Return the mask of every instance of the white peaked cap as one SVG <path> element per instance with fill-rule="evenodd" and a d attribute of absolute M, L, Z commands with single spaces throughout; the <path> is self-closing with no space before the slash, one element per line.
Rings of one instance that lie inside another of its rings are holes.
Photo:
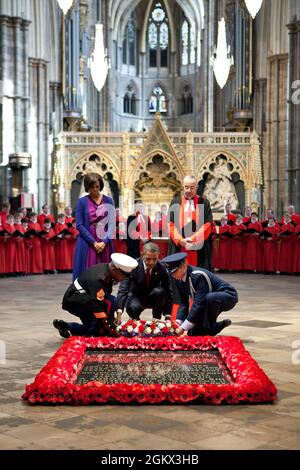
<path fill-rule="evenodd" d="M 114 253 L 111 255 L 111 259 L 116 268 L 120 269 L 121 270 L 126 273 L 130 273 L 133 270 L 138 266 L 138 262 L 133 258 L 129 256 L 122 253 Z"/>

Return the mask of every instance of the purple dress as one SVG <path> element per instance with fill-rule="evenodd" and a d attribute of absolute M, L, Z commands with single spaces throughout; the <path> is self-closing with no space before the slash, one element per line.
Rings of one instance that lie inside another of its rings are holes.
<path fill-rule="evenodd" d="M 89 195 L 87 198 L 88 204 L 90 227 L 90 233 L 96 242 L 106 242 L 106 246 L 103 252 L 98 254 L 92 245 L 89 245 L 88 250 L 86 261 L 86 269 L 99 263 L 109 263 L 111 259 L 110 257 L 113 251 L 112 243 L 107 242 L 109 226 L 108 219 L 108 211 L 106 206 L 103 202 L 104 197 L 98 205 Z"/>

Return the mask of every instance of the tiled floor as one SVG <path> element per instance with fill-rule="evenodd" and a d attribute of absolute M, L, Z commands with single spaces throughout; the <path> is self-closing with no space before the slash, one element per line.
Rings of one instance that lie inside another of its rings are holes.
<path fill-rule="evenodd" d="M 71 319 L 71 315 L 62 311 L 60 305 L 62 296 L 70 280 L 70 275 L 64 275 L 0 279 L 1 298 L 0 311 L 0 350 L 6 347 L 6 363 L 0 358 L 0 449 L 185 449 L 300 449 L 300 277 L 227 274 L 221 276 L 235 285 L 239 292 L 240 302 L 230 314 L 233 325 L 225 331 L 227 335 L 239 336 L 253 356 L 279 388 L 279 401 L 272 405 L 210 407 L 197 405 L 175 406 L 122 406 L 118 405 L 74 407 L 60 406 L 30 406 L 20 400 L 25 384 L 30 383 L 45 363 L 61 345 L 61 340 L 52 326 L 52 318 Z"/>

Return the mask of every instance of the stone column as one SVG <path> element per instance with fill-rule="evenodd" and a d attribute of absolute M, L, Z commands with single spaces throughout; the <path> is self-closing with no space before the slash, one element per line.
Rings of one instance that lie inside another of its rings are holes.
<path fill-rule="evenodd" d="M 299 84 L 296 89 L 296 83 L 300 78 L 300 65 L 299 61 L 300 53 L 300 20 L 294 19 L 294 21 L 287 25 L 289 32 L 290 41 L 289 58 L 289 88 L 291 96 L 289 103 L 289 127 L 288 166 L 287 170 L 288 178 L 288 204 L 294 204 L 298 214 L 300 211 L 300 113 Z"/>

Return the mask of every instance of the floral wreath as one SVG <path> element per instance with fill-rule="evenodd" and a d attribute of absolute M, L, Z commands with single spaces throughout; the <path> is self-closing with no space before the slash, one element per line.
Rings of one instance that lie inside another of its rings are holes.
<path fill-rule="evenodd" d="M 179 332 L 180 326 L 177 322 L 173 322 L 169 320 L 164 321 L 162 320 L 135 320 L 131 319 L 118 325 L 117 330 L 122 336 L 127 337 L 134 337 L 136 336 L 148 338 L 171 336 L 177 335 Z"/>

